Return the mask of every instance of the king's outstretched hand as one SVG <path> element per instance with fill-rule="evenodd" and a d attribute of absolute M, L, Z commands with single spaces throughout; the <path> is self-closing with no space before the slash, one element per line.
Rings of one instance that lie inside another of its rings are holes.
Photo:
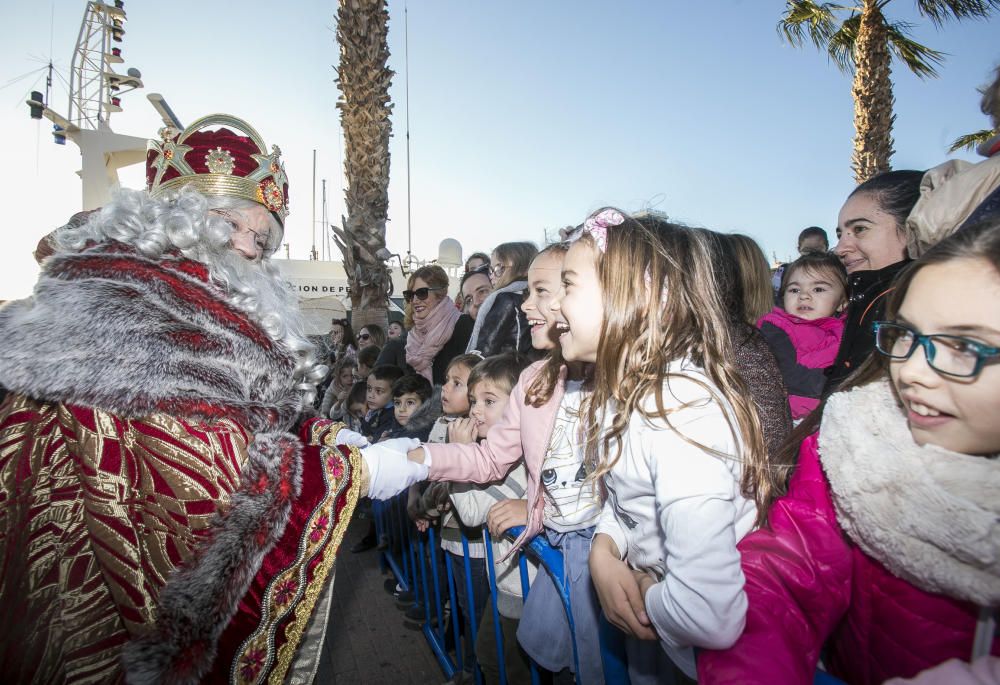
<path fill-rule="evenodd" d="M 426 479 L 429 469 L 427 465 L 414 462 L 407 458 L 407 452 L 421 445 L 420 440 L 405 438 L 398 438 L 383 441 L 373 445 L 361 446 L 360 451 L 367 464 L 370 478 L 368 496 L 374 499 L 389 499 L 414 484 Z M 341 434 L 348 431 L 340 431 L 337 437 L 339 443 L 341 439 Z M 351 444 L 345 441 L 341 444 Z"/>

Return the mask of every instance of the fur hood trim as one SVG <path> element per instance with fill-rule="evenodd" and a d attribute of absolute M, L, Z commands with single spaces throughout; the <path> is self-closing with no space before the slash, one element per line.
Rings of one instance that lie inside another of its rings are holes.
<path fill-rule="evenodd" d="M 913 440 L 897 397 L 887 379 L 832 396 L 824 412 L 819 439 L 820 457 L 831 488 L 839 523 L 853 542 L 893 573 L 922 589 L 989 607 L 1000 606 L 1000 469 L 999 459 L 954 453 L 933 445 L 918 446 Z"/>
<path fill-rule="evenodd" d="M 473 330 L 466 348 L 466 353 L 479 352 L 479 338 L 482 325 L 497 299 L 500 294 L 507 293 L 521 293 L 528 288 L 528 282 L 525 280 L 518 280 L 492 292 L 483 303 L 478 310 Z"/>
<path fill-rule="evenodd" d="M 126 644 L 122 657 L 128 684 L 160 683 L 198 684 L 209 671 L 215 659 L 219 638 L 235 614 L 239 603 L 259 569 L 265 556 L 282 536 L 289 520 L 292 504 L 301 491 L 302 443 L 289 433 L 257 434 L 248 451 L 248 459 L 243 470 L 240 489 L 233 494 L 231 507 L 218 518 L 208 538 L 196 551 L 196 555 L 188 564 L 174 572 L 159 596 L 155 633 Z"/>
<path fill-rule="evenodd" d="M 288 428 L 297 414 L 302 401 L 292 379 L 296 361 L 291 351 L 272 340 L 261 326 L 226 301 L 222 290 L 210 281 L 206 266 L 180 256 L 148 260 L 133 248 L 120 243 L 104 243 L 76 253 L 60 253 L 47 259 L 32 297 L 0 308 L 0 385 L 33 398 L 105 409 L 124 417 L 140 417 L 159 412 L 194 420 L 234 419 L 253 432 Z"/>
<path fill-rule="evenodd" d="M 406 428 L 406 432 L 421 433 L 428 431 L 442 414 L 441 397 L 441 386 L 434 386 L 432 395 L 415 410 L 407 424 Z"/>

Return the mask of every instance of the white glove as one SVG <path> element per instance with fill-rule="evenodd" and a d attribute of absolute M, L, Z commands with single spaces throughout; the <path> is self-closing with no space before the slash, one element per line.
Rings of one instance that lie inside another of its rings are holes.
<path fill-rule="evenodd" d="M 399 438 L 385 441 L 359 449 L 367 464 L 370 478 L 368 496 L 380 500 L 388 499 L 405 490 L 410 486 L 427 478 L 429 469 L 425 464 L 419 464 L 408 459 L 407 453 L 421 445 L 419 439 Z"/>
<path fill-rule="evenodd" d="M 368 446 L 371 442 L 364 435 L 347 429 L 341 429 L 337 434 L 335 439 L 336 444 L 357 447 L 359 448 Z"/>

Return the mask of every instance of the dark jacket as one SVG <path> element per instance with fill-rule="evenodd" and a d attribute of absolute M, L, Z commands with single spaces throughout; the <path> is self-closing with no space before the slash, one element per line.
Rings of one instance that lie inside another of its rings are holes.
<path fill-rule="evenodd" d="M 391 405 L 375 411 L 372 415 L 361 422 L 361 433 L 371 441 L 376 442 L 382 439 L 384 434 L 398 430 L 400 427 L 395 418 L 394 409 Z"/>
<path fill-rule="evenodd" d="M 848 280 L 849 303 L 847 310 L 844 331 L 837 357 L 833 365 L 829 368 L 825 394 L 830 393 L 849 375 L 868 358 L 874 349 L 874 336 L 871 323 L 882 318 L 885 307 L 886 297 L 896 276 L 911 261 L 907 259 L 879 270 L 860 271 L 849 275 Z"/>
<path fill-rule="evenodd" d="M 462 314 L 456 323 L 452 336 L 434 358 L 432 368 L 432 381 L 434 385 L 444 385 L 445 375 L 448 365 L 454 357 L 464 354 L 474 326 L 474 320 L 466 314 Z"/>
<path fill-rule="evenodd" d="M 756 407 L 763 431 L 764 443 L 770 458 L 774 459 L 791 431 L 792 423 L 787 393 L 780 370 L 768 343 L 756 328 L 748 325 L 740 325 L 732 331 L 733 344 L 735 349 L 735 365 L 747 386 L 751 399 Z"/>
<path fill-rule="evenodd" d="M 473 334 L 466 349 L 470 352 L 474 350 L 479 352 L 485 357 L 496 355 L 506 351 L 516 351 L 524 355 L 532 349 L 530 331 L 525 315 L 521 309 L 524 298 L 524 291 L 527 287 L 527 281 L 516 281 L 492 294 L 479 310 Z"/>
<path fill-rule="evenodd" d="M 448 364 L 455 357 L 464 353 L 474 326 L 474 320 L 466 314 L 462 314 L 457 321 L 451 337 L 434 358 L 432 365 L 432 381 L 434 385 L 443 385 Z M 414 373 L 413 369 L 406 361 L 406 338 L 387 340 L 380 353 L 376 365 L 388 364 L 399 367 L 406 373 Z"/>

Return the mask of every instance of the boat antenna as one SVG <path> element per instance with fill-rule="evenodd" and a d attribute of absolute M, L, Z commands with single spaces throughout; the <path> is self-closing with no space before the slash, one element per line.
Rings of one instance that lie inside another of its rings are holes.
<path fill-rule="evenodd" d="M 409 117 L 410 111 L 408 45 L 408 12 L 407 3 L 404 1 L 404 68 L 406 108 L 405 127 L 406 152 L 407 204 L 407 257 L 408 263 L 412 257 L 412 236 L 411 213 L 411 175 L 410 152 L 410 130 Z"/>

